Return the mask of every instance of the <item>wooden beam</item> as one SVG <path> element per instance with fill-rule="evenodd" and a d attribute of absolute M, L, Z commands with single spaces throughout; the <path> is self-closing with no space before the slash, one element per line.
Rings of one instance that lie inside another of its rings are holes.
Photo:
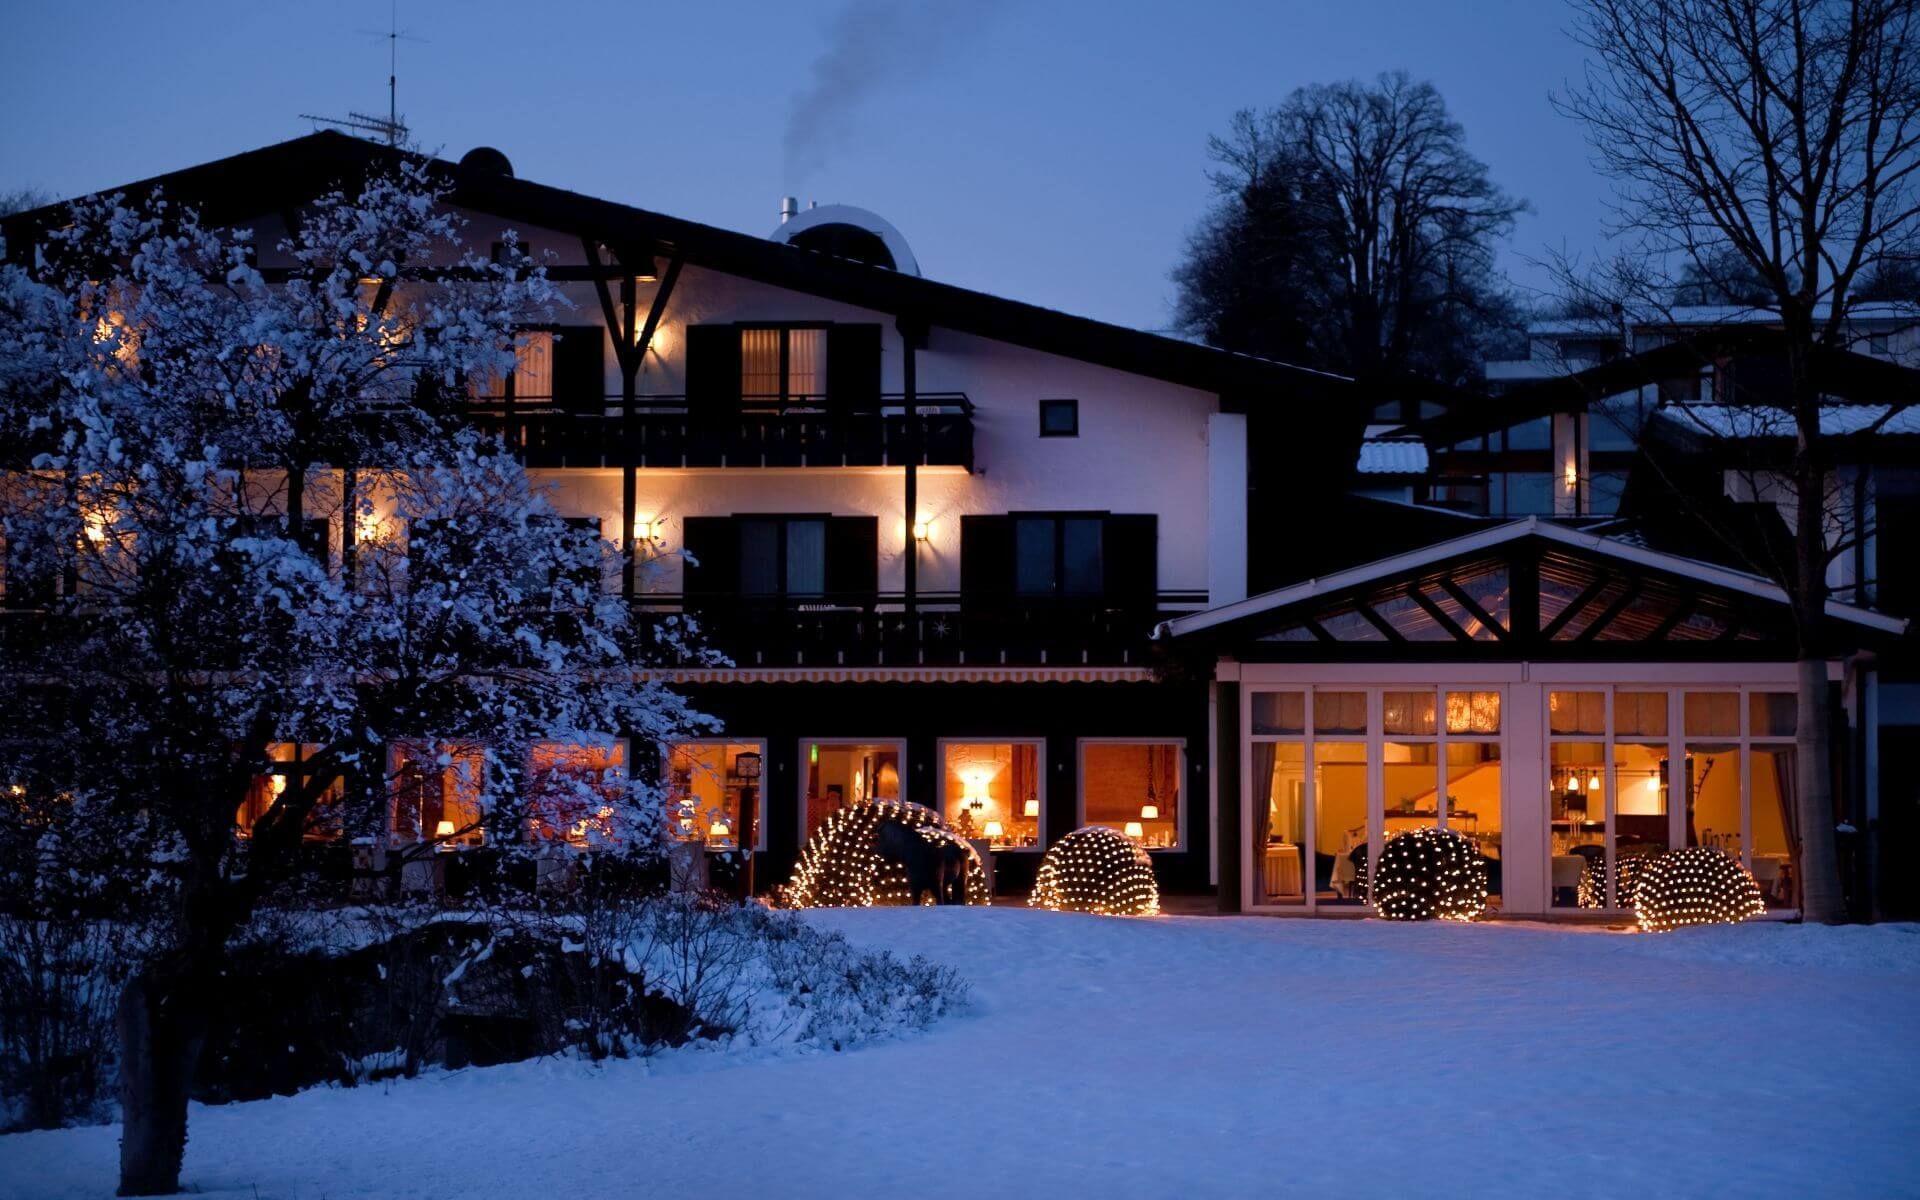
<path fill-rule="evenodd" d="M 1637 579 L 1630 579 L 1620 595 L 1603 610 L 1590 625 L 1584 628 L 1575 640 L 1581 642 L 1590 642 L 1595 640 L 1598 634 L 1635 600 L 1640 596 L 1641 582 Z"/>
<path fill-rule="evenodd" d="M 608 280 L 617 276 L 599 274 L 602 263 L 598 245 L 591 237 L 582 237 L 582 246 L 590 266 L 595 268 L 594 286 L 600 302 L 606 327 L 615 345 L 616 356 L 624 376 L 627 372 L 630 349 L 622 344 L 617 332 L 621 326 L 608 285 Z"/>
<path fill-rule="evenodd" d="M 1541 640 L 1550 641 L 1612 582 L 1614 576 L 1604 575 L 1599 576 L 1562 609 L 1541 632 Z"/>
<path fill-rule="evenodd" d="M 1417 585 L 1411 584 L 1406 587 L 1406 594 L 1445 630 L 1456 639 L 1465 642 L 1473 642 L 1472 637 L 1445 612 L 1442 608 L 1426 597 Z"/>
<path fill-rule="evenodd" d="M 676 284 L 684 262 L 684 255 L 677 249 L 672 256 L 653 296 L 645 322 L 636 339 L 637 359 L 643 365 L 645 353 L 658 327 Z"/>

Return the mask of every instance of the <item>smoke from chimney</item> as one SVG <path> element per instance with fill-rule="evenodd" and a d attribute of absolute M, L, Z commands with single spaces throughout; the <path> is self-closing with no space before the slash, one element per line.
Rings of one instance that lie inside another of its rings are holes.
<path fill-rule="evenodd" d="M 987 25 L 1002 0 L 979 0 L 967 5 L 931 0 L 850 0 L 827 25 L 828 45 L 812 64 L 811 81 L 791 98 L 784 140 L 784 177 L 789 187 L 802 183 L 825 165 L 854 132 L 854 118 L 864 101 L 906 79 L 924 80 L 933 65 Z"/>

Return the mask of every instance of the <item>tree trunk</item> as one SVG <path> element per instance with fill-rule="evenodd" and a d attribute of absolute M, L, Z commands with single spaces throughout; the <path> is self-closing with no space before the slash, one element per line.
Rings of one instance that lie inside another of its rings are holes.
<path fill-rule="evenodd" d="M 124 990 L 116 1013 L 120 1049 L 120 1094 L 122 1110 L 121 1170 L 119 1196 L 169 1195 L 178 1192 L 187 1134 L 187 1106 L 192 1074 L 208 1032 L 204 997 L 183 976 L 162 968 L 136 973 Z"/>
<path fill-rule="evenodd" d="M 1847 919 L 1836 846 L 1831 764 L 1831 726 L 1825 643 L 1827 536 L 1826 476 L 1820 432 L 1820 396 L 1810 377 L 1805 347 L 1812 343 L 1811 328 L 1803 331 L 1790 355 L 1797 441 L 1793 466 L 1795 563 L 1792 593 L 1797 642 L 1796 801 L 1800 843 L 1798 875 L 1802 920 L 1836 925 Z"/>
<path fill-rule="evenodd" d="M 1848 918 L 1839 873 L 1832 794 L 1830 704 L 1826 661 L 1816 656 L 1799 659 L 1796 752 L 1796 803 L 1800 842 L 1797 866 L 1802 917 L 1809 922 L 1838 925 Z"/>

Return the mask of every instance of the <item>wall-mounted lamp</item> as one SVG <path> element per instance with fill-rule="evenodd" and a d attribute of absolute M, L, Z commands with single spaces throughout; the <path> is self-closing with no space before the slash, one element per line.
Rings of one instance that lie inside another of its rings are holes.
<path fill-rule="evenodd" d="M 635 262 L 635 271 L 634 277 L 637 283 L 649 283 L 656 282 L 658 278 L 655 257 L 650 254 L 638 256 Z"/>
<path fill-rule="evenodd" d="M 925 542 L 931 537 L 933 525 L 931 521 L 925 519 L 915 520 L 912 529 L 912 537 L 919 542 Z"/>
<path fill-rule="evenodd" d="M 1564 486 L 1568 492 L 1576 491 L 1578 484 L 1578 472 L 1576 462 L 1569 461 L 1565 467 L 1564 476 Z"/>
<path fill-rule="evenodd" d="M 663 540 L 666 530 L 666 519 L 662 517 L 655 517 L 636 521 L 636 533 L 638 537 L 655 542 Z"/>

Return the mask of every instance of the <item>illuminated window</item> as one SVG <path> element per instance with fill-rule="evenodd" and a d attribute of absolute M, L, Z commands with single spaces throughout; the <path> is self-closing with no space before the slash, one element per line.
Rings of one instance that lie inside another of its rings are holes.
<path fill-rule="evenodd" d="M 1082 823 L 1108 826 L 1128 834 L 1149 849 L 1176 849 L 1182 846 L 1181 785 L 1184 772 L 1184 743 L 1177 740 L 1155 741 L 1081 741 L 1081 779 Z"/>
<path fill-rule="evenodd" d="M 942 744 L 943 816 L 962 836 L 988 840 L 993 850 L 1038 849 L 1044 847 L 1044 780 L 1041 768 L 1041 742 L 950 742 Z"/>
<path fill-rule="evenodd" d="M 827 331 L 822 328 L 773 328 L 741 329 L 741 395 L 746 401 L 817 402 L 825 398 L 827 390 Z"/>
<path fill-rule="evenodd" d="M 804 781 L 805 836 L 809 839 L 833 812 L 858 802 L 874 800 L 901 800 L 905 742 L 897 740 L 863 742 L 855 740 L 802 740 L 801 774 Z"/>
<path fill-rule="evenodd" d="M 307 743 L 273 743 L 268 746 L 266 769 L 252 780 L 245 799 L 236 812 L 235 819 L 238 835 L 243 838 L 250 837 L 254 827 L 289 788 L 311 775 L 307 762 L 322 750 L 322 745 Z M 344 792 L 344 781 L 337 776 L 327 786 L 310 811 L 302 832 L 303 841 L 331 841 L 342 835 L 341 803 Z"/>
<path fill-rule="evenodd" d="M 479 396 L 484 399 L 504 399 L 510 395 L 515 401 L 548 402 L 553 398 L 553 369 L 554 333 L 546 330 L 523 330 L 516 334 L 513 348 L 514 366 L 511 375 L 493 374 L 483 381 Z"/>
<path fill-rule="evenodd" d="M 764 745 L 763 741 L 680 743 L 669 745 L 667 754 L 669 835 L 680 839 L 704 841 L 710 850 L 737 849 L 748 835 L 747 822 L 750 818 L 752 843 L 756 849 L 766 845 L 763 781 Z"/>
<path fill-rule="evenodd" d="M 449 845 L 480 845 L 485 838 L 482 826 L 486 785 L 485 751 L 477 744 L 461 742 L 419 743 L 401 743 L 392 750 L 393 767 L 389 774 L 393 836 L 403 842 L 435 841 Z"/>
<path fill-rule="evenodd" d="M 623 740 L 611 739 L 603 743 L 535 742 L 528 751 L 526 831 L 537 840 L 563 839 L 581 847 L 621 839 L 616 815 L 622 811 L 627 789 L 627 746 Z"/>

